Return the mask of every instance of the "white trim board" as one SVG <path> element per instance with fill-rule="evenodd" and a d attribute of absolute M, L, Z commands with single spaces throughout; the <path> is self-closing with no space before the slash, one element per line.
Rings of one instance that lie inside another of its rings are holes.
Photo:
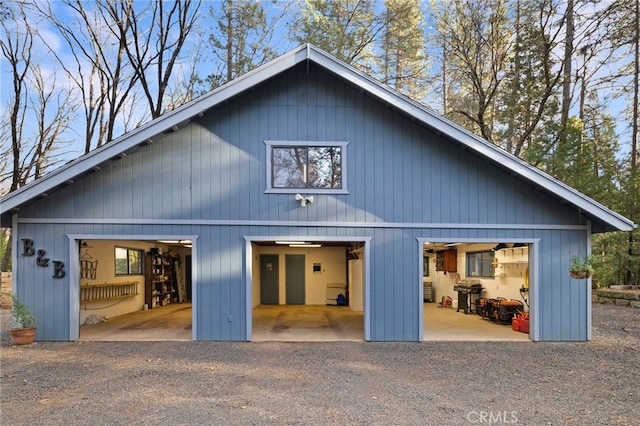
<path fill-rule="evenodd" d="M 119 241 L 134 240 L 147 241 L 170 240 L 177 239 L 184 240 L 188 239 L 192 241 L 191 255 L 192 259 L 192 341 L 196 341 L 197 331 L 197 321 L 193 320 L 197 317 L 198 306 L 197 301 L 198 269 L 197 242 L 199 235 L 175 234 L 166 234 L 144 235 L 133 234 L 127 235 L 107 235 L 85 234 L 66 234 L 68 241 L 69 253 L 80 253 L 80 240 L 114 240 Z M 68 273 L 69 279 L 69 339 L 73 341 L 79 339 L 79 322 L 80 280 L 80 269 L 79 256 L 70 256 Z"/>
<path fill-rule="evenodd" d="M 529 338 L 533 341 L 539 341 L 540 310 L 538 305 L 539 265 L 538 261 L 539 257 L 539 251 L 540 239 L 536 238 L 450 238 L 421 238 L 416 238 L 418 244 L 418 248 L 417 252 L 419 257 L 418 266 L 418 275 L 419 313 L 420 320 L 419 327 L 419 335 L 422 342 L 424 339 L 424 322 L 423 289 L 422 279 L 423 269 L 423 245 L 426 243 L 449 243 L 453 242 L 474 243 L 524 243 L 530 245 L 529 254 L 529 271 L 530 277 L 529 296 L 530 329 Z"/>
<path fill-rule="evenodd" d="M 371 341 L 370 330 L 370 279 L 370 244 L 373 237 L 352 236 L 330 237 L 304 236 L 305 237 L 282 234 L 281 235 L 261 236 L 242 236 L 245 240 L 245 260 L 246 322 L 247 326 L 246 333 L 248 342 L 252 337 L 252 281 L 253 277 L 252 264 L 252 249 L 251 244 L 254 242 L 267 242 L 279 240 L 286 241 L 301 241 L 316 242 L 320 241 L 335 242 L 364 242 L 364 312 L 364 341 Z"/>
<path fill-rule="evenodd" d="M 438 229 L 500 229 L 523 230 L 587 230 L 589 225 L 557 224 L 509 224 L 489 223 L 485 224 L 479 223 L 412 223 L 390 222 L 342 222 L 318 221 L 238 220 L 202 220 L 180 219 L 90 219 L 68 218 L 18 218 L 16 223 L 27 224 L 89 224 L 112 225 L 178 225 L 201 226 L 267 226 L 284 227 L 369 228 Z"/>

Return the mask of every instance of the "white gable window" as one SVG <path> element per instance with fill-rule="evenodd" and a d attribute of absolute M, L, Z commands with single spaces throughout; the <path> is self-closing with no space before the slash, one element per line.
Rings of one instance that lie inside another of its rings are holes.
<path fill-rule="evenodd" d="M 327 192 L 346 193 L 346 187 L 344 170 L 347 142 L 297 142 L 267 141 L 267 159 L 268 165 L 267 192 L 295 192 L 299 191 L 312 192 Z"/>

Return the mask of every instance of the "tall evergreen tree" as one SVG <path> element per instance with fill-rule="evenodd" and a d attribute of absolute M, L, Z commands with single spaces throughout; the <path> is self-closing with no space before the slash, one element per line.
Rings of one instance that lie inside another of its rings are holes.
<path fill-rule="evenodd" d="M 385 25 L 381 45 L 381 54 L 378 60 L 380 69 L 381 81 L 417 101 L 423 101 L 427 91 L 426 83 L 427 79 L 427 68 L 428 64 L 425 51 L 424 22 L 424 16 L 419 0 L 385 0 Z"/>
<path fill-rule="evenodd" d="M 496 105 L 496 120 L 495 143 L 517 156 L 534 158 L 545 149 L 536 146 L 538 140 L 545 139 L 540 129 L 551 130 L 557 108 L 557 87 L 562 75 L 556 68 L 553 58 L 553 49 L 559 34 L 547 17 L 553 13 L 553 9 L 545 0 L 535 1 L 525 1 L 517 0 L 513 5 L 515 9 L 510 12 L 514 23 L 514 42 L 506 62 L 503 85 L 498 93 Z"/>
<path fill-rule="evenodd" d="M 621 167 L 622 175 L 618 211 L 635 221 L 640 223 L 640 181 L 638 141 L 640 137 L 640 0 L 621 0 L 611 3 L 604 11 L 604 33 L 610 44 L 609 50 L 622 55 L 613 57 L 608 62 L 616 64 L 607 76 L 603 77 L 599 87 L 609 89 L 614 88 L 613 94 L 627 105 L 623 113 L 629 124 L 619 137 L 625 148 L 624 160 Z M 604 243 L 609 243 L 608 252 L 615 256 L 615 264 L 620 265 L 620 270 L 611 272 L 616 281 L 612 284 L 640 284 L 640 230 L 636 229 L 623 236 L 612 235 L 599 238 Z"/>
<path fill-rule="evenodd" d="M 376 14 L 374 0 L 306 0 L 298 15 L 289 24 L 289 38 L 298 44 L 311 43 L 342 60 L 366 72 L 373 74 L 374 47 L 384 29 L 385 21 L 383 17 Z"/>
<path fill-rule="evenodd" d="M 562 82 L 562 97 L 560 123 L 561 126 L 558 141 L 559 145 L 566 143 L 567 135 L 567 131 L 569 116 L 572 100 L 572 65 L 574 50 L 574 32 L 575 28 L 574 21 L 574 0 L 567 0 L 563 21 L 564 21 L 564 31 L 565 35 L 564 46 L 564 54 L 562 64 L 563 77 Z"/>
<path fill-rule="evenodd" d="M 278 53 L 273 42 L 274 36 L 281 21 L 287 12 L 291 3 L 284 1 L 278 2 L 279 9 L 271 8 L 272 14 L 268 14 L 265 5 L 269 3 L 250 0 L 222 0 L 211 7 L 210 13 L 215 19 L 216 24 L 209 38 L 215 56 L 219 59 L 220 67 L 216 73 L 210 74 L 207 78 L 214 87 L 238 77 L 276 57 Z M 270 0 L 271 6 L 275 5 L 277 0 Z"/>

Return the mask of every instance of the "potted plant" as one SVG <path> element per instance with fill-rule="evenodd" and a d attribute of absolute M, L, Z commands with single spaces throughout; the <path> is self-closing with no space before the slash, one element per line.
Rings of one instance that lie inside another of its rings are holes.
<path fill-rule="evenodd" d="M 36 331 L 35 318 L 28 307 L 20 301 L 16 295 L 12 293 L 8 293 L 12 301 L 12 314 L 10 330 L 14 344 L 19 345 L 25 345 L 33 343 Z"/>
<path fill-rule="evenodd" d="M 590 254 L 583 257 L 577 255 L 572 257 L 569 269 L 570 274 L 571 278 L 578 279 L 583 279 L 591 277 L 593 273 L 593 258 Z"/>

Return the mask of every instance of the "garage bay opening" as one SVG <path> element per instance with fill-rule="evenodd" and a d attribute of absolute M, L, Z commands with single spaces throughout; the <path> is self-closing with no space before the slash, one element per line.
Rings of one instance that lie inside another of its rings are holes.
<path fill-rule="evenodd" d="M 285 238 L 281 240 L 253 241 L 251 245 L 252 273 L 251 281 L 252 329 L 251 341 L 317 341 L 364 340 L 364 256 L 365 244 L 361 242 L 291 240 Z"/>
<path fill-rule="evenodd" d="M 191 240 L 140 241 L 136 240 L 81 240 L 79 244 L 79 264 L 80 268 L 79 299 L 80 340 L 103 341 L 171 341 L 192 340 L 191 271 Z"/>
<path fill-rule="evenodd" d="M 426 242 L 422 244 L 423 262 L 423 340 L 433 341 L 452 340 L 529 340 L 530 305 L 529 286 L 530 281 L 529 262 L 529 244 L 514 242 L 504 243 Z"/>

